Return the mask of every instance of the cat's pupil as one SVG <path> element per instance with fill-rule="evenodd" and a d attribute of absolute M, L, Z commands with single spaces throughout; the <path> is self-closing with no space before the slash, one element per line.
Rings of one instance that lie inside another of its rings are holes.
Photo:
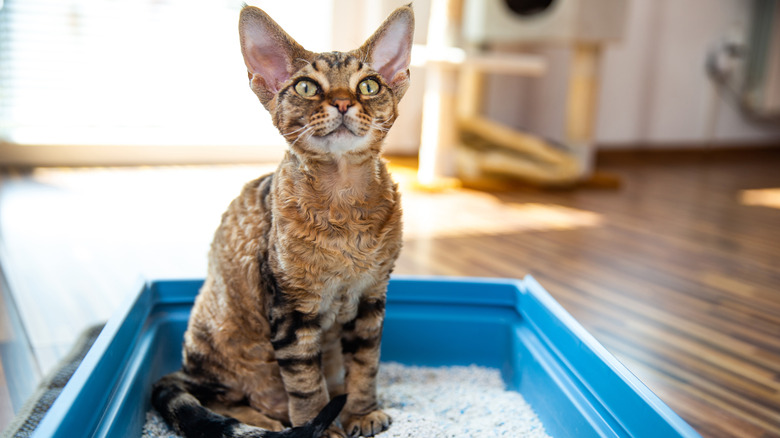
<path fill-rule="evenodd" d="M 379 89 L 379 84 L 375 80 L 371 79 L 367 79 L 360 82 L 359 87 L 359 92 L 364 95 L 376 95 Z"/>
<path fill-rule="evenodd" d="M 304 97 L 310 97 L 314 96 L 317 92 L 317 86 L 313 82 L 306 80 L 300 80 L 295 86 L 295 91 L 300 95 Z"/>

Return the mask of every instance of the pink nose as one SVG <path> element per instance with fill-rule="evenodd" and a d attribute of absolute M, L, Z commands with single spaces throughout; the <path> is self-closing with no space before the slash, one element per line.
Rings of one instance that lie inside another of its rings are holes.
<path fill-rule="evenodd" d="M 354 104 L 351 100 L 352 99 L 340 98 L 334 98 L 332 101 L 332 105 L 338 108 L 339 112 L 342 114 L 346 113 L 349 108 Z"/>

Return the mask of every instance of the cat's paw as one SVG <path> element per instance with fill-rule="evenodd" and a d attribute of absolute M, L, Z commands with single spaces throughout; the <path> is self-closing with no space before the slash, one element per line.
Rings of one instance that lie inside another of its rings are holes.
<path fill-rule="evenodd" d="M 390 416 L 380 410 L 376 410 L 368 414 L 349 416 L 346 421 L 342 421 L 344 429 L 350 438 L 362 436 L 365 437 L 372 437 L 379 433 L 388 429 L 392 421 Z"/>
<path fill-rule="evenodd" d="M 261 428 L 271 431 L 278 432 L 282 431 L 286 428 L 285 427 L 281 422 L 275 420 L 269 419 L 268 421 L 263 424 L 260 425 Z"/>
<path fill-rule="evenodd" d="M 341 428 L 340 428 L 336 426 L 330 426 L 321 436 L 320 438 L 345 438 L 347 437 Z"/>

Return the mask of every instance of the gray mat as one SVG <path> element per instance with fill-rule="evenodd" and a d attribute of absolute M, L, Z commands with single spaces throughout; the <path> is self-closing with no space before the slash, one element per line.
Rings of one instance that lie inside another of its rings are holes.
<path fill-rule="evenodd" d="M 89 350 L 103 328 L 104 324 L 99 324 L 85 330 L 68 353 L 48 376 L 44 378 L 32 396 L 28 399 L 0 437 L 5 438 L 25 438 L 31 436 L 38 425 L 61 392 Z"/>

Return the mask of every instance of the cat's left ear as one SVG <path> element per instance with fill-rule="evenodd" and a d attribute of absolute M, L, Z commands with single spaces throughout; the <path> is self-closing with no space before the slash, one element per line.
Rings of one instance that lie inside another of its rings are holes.
<path fill-rule="evenodd" d="M 368 39 L 360 50 L 368 55 L 372 68 L 380 74 L 399 100 L 402 97 L 409 85 L 409 68 L 414 30 L 414 16 L 411 4 L 397 9 L 391 14 L 374 34 Z"/>
<path fill-rule="evenodd" d="M 251 82 L 251 87 L 266 107 L 283 85 L 299 67 L 298 63 L 305 62 L 313 57 L 312 53 L 304 49 L 283 30 L 273 19 L 260 9 L 252 6 L 245 6 L 241 12 L 239 20 L 239 33 L 242 53 L 246 64 Z"/>

